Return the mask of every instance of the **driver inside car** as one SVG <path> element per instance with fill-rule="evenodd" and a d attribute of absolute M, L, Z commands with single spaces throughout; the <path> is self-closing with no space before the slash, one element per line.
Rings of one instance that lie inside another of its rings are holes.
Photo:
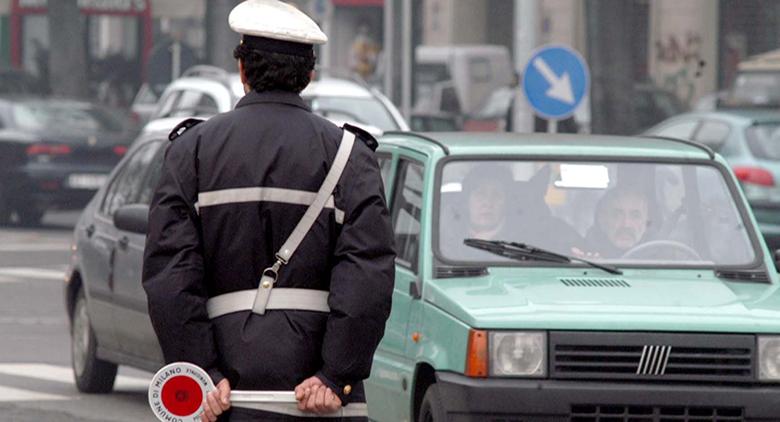
<path fill-rule="evenodd" d="M 636 246 L 647 241 L 648 229 L 650 222 L 650 207 L 648 196 L 639 190 L 622 187 L 616 187 L 606 192 L 599 202 L 596 208 L 595 223 L 588 232 L 585 239 L 589 252 L 597 256 L 605 258 L 619 258 Z"/>

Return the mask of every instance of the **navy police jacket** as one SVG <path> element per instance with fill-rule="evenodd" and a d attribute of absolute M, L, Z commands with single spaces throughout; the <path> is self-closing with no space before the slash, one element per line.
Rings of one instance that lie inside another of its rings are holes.
<path fill-rule="evenodd" d="M 357 138 L 348 162 L 330 201 L 287 265 L 282 268 L 275 286 L 329 291 L 330 313 L 293 310 L 269 310 L 262 316 L 244 310 L 209 320 L 205 304 L 210 297 L 246 289 L 256 289 L 263 271 L 275 262 L 274 257 L 308 207 L 282 197 L 264 198 L 257 189 L 277 188 L 292 198 L 316 194 L 333 161 L 343 133 L 341 128 L 314 114 L 297 94 L 282 92 L 249 92 L 234 109 L 188 128 L 171 142 L 164 161 L 163 174 L 151 204 L 142 281 L 147 294 L 150 316 L 166 361 L 189 361 L 206 369 L 216 384 L 226 376 L 235 390 L 291 390 L 309 376 L 318 375 L 346 403 L 364 400 L 361 381 L 369 376 L 372 359 L 390 312 L 394 272 L 393 235 L 374 149 L 377 141 L 357 128 Z M 217 204 L 199 205 L 199 197 L 229 190 L 236 192 Z"/>

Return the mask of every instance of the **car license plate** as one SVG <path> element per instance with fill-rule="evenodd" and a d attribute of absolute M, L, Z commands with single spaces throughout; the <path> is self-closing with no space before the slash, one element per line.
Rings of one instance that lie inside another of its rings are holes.
<path fill-rule="evenodd" d="M 97 190 L 107 181 L 107 175 L 103 174 L 70 174 L 67 180 L 67 186 L 76 189 L 86 189 Z"/>

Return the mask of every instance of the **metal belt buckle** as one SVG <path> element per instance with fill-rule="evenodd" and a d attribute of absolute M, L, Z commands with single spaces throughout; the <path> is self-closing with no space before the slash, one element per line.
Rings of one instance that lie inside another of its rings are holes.
<path fill-rule="evenodd" d="M 285 262 L 278 258 L 274 265 L 263 270 L 262 275 L 253 306 L 252 312 L 263 316 L 265 313 L 272 289 L 278 277 L 278 272 L 280 268 Z"/>

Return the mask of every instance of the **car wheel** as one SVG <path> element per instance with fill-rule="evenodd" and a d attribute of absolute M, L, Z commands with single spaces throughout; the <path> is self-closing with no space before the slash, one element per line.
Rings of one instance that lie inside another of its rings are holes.
<path fill-rule="evenodd" d="M 10 201 L 6 192 L 0 186 L 0 225 L 6 225 L 10 222 L 11 212 L 12 214 L 12 209 L 10 205 Z"/>
<path fill-rule="evenodd" d="M 79 391 L 87 393 L 106 393 L 111 392 L 117 372 L 117 365 L 100 359 L 96 356 L 96 339 L 89 319 L 84 292 L 80 290 L 78 294 L 73 313 L 71 328 L 71 347 L 72 365 L 76 385 Z"/>
<path fill-rule="evenodd" d="M 23 226 L 29 227 L 41 225 L 40 224 L 46 210 L 34 204 L 25 204 L 17 207 L 16 212 L 19 223 Z"/>
<path fill-rule="evenodd" d="M 418 420 L 420 422 L 432 422 L 445 421 L 445 415 L 438 390 L 438 386 L 434 383 L 428 387 L 424 396 L 420 409 Z"/>

